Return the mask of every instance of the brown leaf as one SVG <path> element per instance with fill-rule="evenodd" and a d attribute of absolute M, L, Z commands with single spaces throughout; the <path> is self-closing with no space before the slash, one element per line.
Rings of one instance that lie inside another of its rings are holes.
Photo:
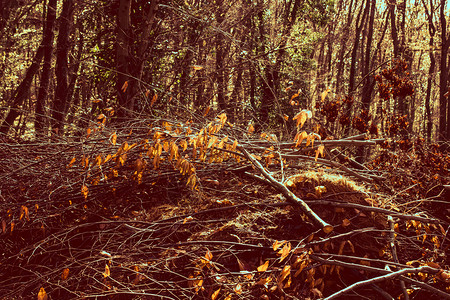
<path fill-rule="evenodd" d="M 48 298 L 48 296 L 44 288 L 42 286 L 39 291 L 37 296 L 37 300 L 47 300 Z"/>
<path fill-rule="evenodd" d="M 213 259 L 213 255 L 208 249 L 205 255 L 205 258 L 209 261 L 211 261 L 212 257 Z"/>
<path fill-rule="evenodd" d="M 68 268 L 65 268 L 62 273 L 61 276 L 61 278 L 63 281 L 67 279 L 69 275 L 69 271 L 70 272 Z"/>
<path fill-rule="evenodd" d="M 277 253 L 281 254 L 280 261 L 281 262 L 289 255 L 291 248 L 291 243 L 289 242 L 284 245 L 284 247 Z"/>
<path fill-rule="evenodd" d="M 321 97 L 321 101 L 323 102 L 327 96 L 328 94 L 328 93 L 332 90 L 329 89 L 325 90 L 323 93 L 322 91 Z"/>
<path fill-rule="evenodd" d="M 128 81 L 125 81 L 121 89 L 123 93 L 124 92 L 125 93 L 127 89 L 128 85 Z"/>
<path fill-rule="evenodd" d="M 103 275 L 105 278 L 110 276 L 110 268 L 106 263 L 105 268 L 105 272 L 103 272 Z"/>
<path fill-rule="evenodd" d="M 156 101 L 158 97 L 159 96 L 155 93 L 153 97 L 152 98 L 150 105 L 152 107 Z"/>
<path fill-rule="evenodd" d="M 255 131 L 255 130 L 252 124 L 250 124 L 248 128 L 248 133 L 251 134 Z"/>
<path fill-rule="evenodd" d="M 351 224 L 350 219 L 349 221 L 346 217 L 342 222 L 342 226 L 345 227 L 349 226 Z"/>
<path fill-rule="evenodd" d="M 316 151 L 315 161 L 317 161 L 317 160 L 320 153 L 323 158 L 324 154 L 323 156 L 324 145 L 320 145 Z"/>
<path fill-rule="evenodd" d="M 211 299 L 214 300 L 217 298 L 221 289 L 220 287 L 219 289 L 218 289 L 211 295 Z"/>
<path fill-rule="evenodd" d="M 69 168 L 74 164 L 76 160 L 75 156 L 74 156 L 68 165 L 67 168 Z"/>
<path fill-rule="evenodd" d="M 290 265 L 285 265 L 281 273 L 279 278 L 279 282 L 281 282 L 285 280 L 288 275 L 290 275 L 291 267 Z"/>
<path fill-rule="evenodd" d="M 267 261 L 262 265 L 261 265 L 256 269 L 260 272 L 265 272 L 268 268 L 269 265 L 269 261 Z"/>
<path fill-rule="evenodd" d="M 273 244 L 273 250 L 275 251 L 281 246 L 287 242 L 285 241 L 280 241 L 280 242 L 276 240 Z"/>
<path fill-rule="evenodd" d="M 88 193 L 89 191 L 87 186 L 83 185 L 81 189 L 81 194 L 83 195 L 85 199 L 87 199 Z"/>

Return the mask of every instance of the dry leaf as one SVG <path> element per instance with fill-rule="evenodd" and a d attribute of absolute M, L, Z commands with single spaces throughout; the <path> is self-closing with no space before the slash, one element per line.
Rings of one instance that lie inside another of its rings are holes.
<path fill-rule="evenodd" d="M 281 262 L 289 255 L 291 248 L 291 243 L 289 242 L 284 245 L 284 247 L 277 253 L 281 254 L 280 261 Z"/>
<path fill-rule="evenodd" d="M 220 287 L 219 289 L 214 292 L 211 296 L 211 299 L 214 300 L 217 298 L 221 289 Z"/>
<path fill-rule="evenodd" d="M 321 101 L 323 102 L 327 96 L 328 94 L 328 93 L 332 90 L 329 89 L 325 90 L 323 93 L 322 91 L 321 97 Z"/>
<path fill-rule="evenodd" d="M 39 291 L 37 296 L 37 300 L 47 300 L 48 298 L 48 296 L 44 288 L 42 286 Z"/>
<path fill-rule="evenodd" d="M 250 124 L 248 128 L 248 133 L 251 134 L 255 131 L 255 130 L 252 124 Z"/>
<path fill-rule="evenodd" d="M 285 280 L 288 275 L 290 275 L 291 267 L 290 265 L 285 265 L 281 273 L 279 278 L 279 282 L 281 282 Z"/>
<path fill-rule="evenodd" d="M 103 275 L 105 278 L 110 276 L 110 269 L 108 265 L 106 263 L 105 268 L 105 273 L 104 271 Z"/>
<path fill-rule="evenodd" d="M 349 221 L 346 217 L 342 222 L 342 226 L 345 227 L 349 226 L 351 224 L 350 219 Z"/>
<path fill-rule="evenodd" d="M 267 261 L 262 265 L 261 265 L 256 269 L 260 272 L 265 272 L 268 268 L 269 265 L 269 261 Z"/>
<path fill-rule="evenodd" d="M 193 217 L 191 216 L 186 217 L 183 221 L 183 224 L 187 223 L 189 221 L 193 220 Z"/>
<path fill-rule="evenodd" d="M 88 193 L 89 191 L 87 186 L 83 185 L 81 189 L 81 194 L 83 195 L 85 199 L 87 199 Z"/>
<path fill-rule="evenodd" d="M 65 279 L 66 281 L 69 275 L 69 271 L 70 272 L 68 268 L 65 268 L 62 273 L 61 275 L 61 279 L 64 281 Z"/>
<path fill-rule="evenodd" d="M 317 160 L 320 153 L 323 158 L 324 154 L 323 156 L 324 145 L 320 145 L 316 151 L 315 161 L 317 161 Z"/>
<path fill-rule="evenodd" d="M 273 244 L 273 250 L 275 251 L 281 246 L 287 242 L 285 241 L 280 241 L 280 242 L 276 240 Z M 286 186 L 288 186 L 287 184 Z"/>
<path fill-rule="evenodd" d="M 75 163 L 76 159 L 74 156 L 68 165 L 67 168 L 69 168 Z"/>
<path fill-rule="evenodd" d="M 123 93 L 124 92 L 125 93 L 127 89 L 128 85 L 128 81 L 125 81 L 121 89 Z"/>
<path fill-rule="evenodd" d="M 152 107 L 156 101 L 158 97 L 159 96 L 155 93 L 153 97 L 152 98 L 150 105 Z"/>
<path fill-rule="evenodd" d="M 209 261 L 211 261 L 212 257 L 213 259 L 213 255 L 208 249 L 205 255 L 205 258 Z"/>

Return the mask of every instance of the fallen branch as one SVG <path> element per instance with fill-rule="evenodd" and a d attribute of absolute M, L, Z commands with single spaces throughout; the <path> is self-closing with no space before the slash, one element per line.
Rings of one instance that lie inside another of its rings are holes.
<path fill-rule="evenodd" d="M 376 277 L 366 280 L 355 283 L 329 296 L 323 299 L 326 300 L 330 300 L 335 299 L 342 295 L 359 287 L 365 286 L 371 284 L 392 279 L 401 275 L 409 274 L 426 273 L 436 274 L 441 270 L 426 266 L 422 266 L 417 268 L 410 268 L 404 269 L 384 275 Z M 450 298 L 450 295 L 447 296 Z"/>
<path fill-rule="evenodd" d="M 253 157 L 241 146 L 237 147 L 253 165 L 254 167 L 258 169 L 271 185 L 279 191 L 285 196 L 287 200 L 299 206 L 306 215 L 314 222 L 322 228 L 324 232 L 328 233 L 333 231 L 333 226 L 329 224 L 320 218 L 303 200 L 299 198 L 286 187 L 285 185 L 278 181 L 269 174 L 261 164 L 260 162 Z"/>

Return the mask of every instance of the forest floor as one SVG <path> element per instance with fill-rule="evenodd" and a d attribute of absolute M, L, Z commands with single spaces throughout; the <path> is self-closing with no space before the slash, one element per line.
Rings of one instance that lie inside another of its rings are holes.
<path fill-rule="evenodd" d="M 151 147 L 144 144 L 147 134 L 135 133 L 98 132 L 87 140 L 15 142 L 6 139 L 0 142 L 0 220 L 2 224 L 0 239 L 0 299 L 86 299 L 93 298 L 118 299 L 433 299 L 450 299 L 450 264 L 447 257 L 450 247 L 449 190 L 449 155 L 425 143 L 413 153 L 399 149 L 379 150 L 366 170 L 353 169 L 346 160 L 341 162 L 330 154 L 334 146 L 324 146 L 330 150 L 323 158 L 293 159 L 287 165 L 269 164 L 266 148 L 257 146 L 266 141 L 256 139 L 240 145 L 267 162 L 264 167 L 271 178 L 283 184 L 332 227 L 331 231 L 320 227 L 297 205 L 258 171 L 257 167 L 244 157 L 203 160 L 190 157 L 195 169 L 195 184 L 189 182 L 193 177 L 181 166 L 189 154 L 181 154 L 170 164 L 173 143 L 163 144 L 157 156 L 151 154 L 163 138 L 158 134 Z M 415 164 L 423 158 L 428 161 L 432 153 L 439 156 L 438 162 L 419 169 Z M 192 145 L 179 142 L 179 147 L 188 152 Z M 116 145 L 116 138 L 128 141 Z"/>

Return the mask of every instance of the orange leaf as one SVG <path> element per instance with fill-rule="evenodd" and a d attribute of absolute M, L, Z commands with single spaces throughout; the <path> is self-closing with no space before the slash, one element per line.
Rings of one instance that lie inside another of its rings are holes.
<path fill-rule="evenodd" d="M 204 111 L 203 116 L 205 117 L 209 112 L 211 108 L 211 106 L 207 106 Z"/>
<path fill-rule="evenodd" d="M 328 93 L 332 90 L 329 89 L 325 90 L 323 93 L 322 91 L 321 97 L 321 101 L 323 102 L 327 96 L 328 94 Z"/>
<path fill-rule="evenodd" d="M 324 154 L 323 156 L 324 145 L 320 145 L 316 151 L 315 160 L 316 162 L 320 153 L 323 158 Z"/>
<path fill-rule="evenodd" d="M 221 289 L 220 287 L 219 289 L 214 292 L 211 296 L 211 299 L 214 300 L 217 298 Z"/>
<path fill-rule="evenodd" d="M 194 70 L 199 71 L 197 70 L 202 70 L 203 68 L 203 66 L 199 65 L 194 65 L 192 66 Z"/>
<path fill-rule="evenodd" d="M 188 221 L 192 221 L 193 219 L 193 217 L 191 216 L 186 217 L 183 221 L 183 224 L 187 223 Z"/>
<path fill-rule="evenodd" d="M 69 168 L 75 163 L 76 159 L 74 156 L 68 165 L 67 168 Z"/>
<path fill-rule="evenodd" d="M 47 300 L 48 298 L 48 296 L 44 288 L 42 287 L 41 287 L 37 296 L 37 299 L 40 300 Z"/>
<path fill-rule="evenodd" d="M 106 263 L 105 268 L 105 273 L 104 271 L 103 275 L 105 278 L 110 276 L 110 269 L 108 265 Z"/>
<path fill-rule="evenodd" d="M 128 81 L 125 81 L 121 89 L 123 93 L 124 92 L 125 93 L 127 89 L 128 85 Z"/>
<path fill-rule="evenodd" d="M 349 221 L 346 217 L 342 222 L 342 226 L 345 227 L 349 226 L 351 224 L 350 219 Z"/>
<path fill-rule="evenodd" d="M 248 128 L 248 133 L 250 134 L 254 132 L 255 130 L 252 124 L 250 124 Z"/>
<path fill-rule="evenodd" d="M 284 247 L 277 253 L 281 254 L 280 261 L 281 262 L 289 255 L 291 248 L 291 243 L 289 242 L 284 245 Z"/>
<path fill-rule="evenodd" d="M 90 135 L 92 130 L 89 128 L 87 130 L 87 139 Z"/>
<path fill-rule="evenodd" d="M 308 134 L 304 131 L 301 133 L 297 133 L 296 137 L 294 138 L 294 142 L 296 139 L 297 143 L 296 141 L 296 147 L 302 143 L 302 141 L 308 137 Z"/>
<path fill-rule="evenodd" d="M 83 185 L 81 189 L 81 194 L 83 195 L 85 199 L 87 199 L 88 193 L 89 191 L 87 186 Z"/>
<path fill-rule="evenodd" d="M 279 278 L 279 282 L 281 282 L 289 275 L 291 270 L 291 266 L 289 265 L 285 265 L 281 273 Z"/>
<path fill-rule="evenodd" d="M 221 114 L 217 117 L 221 123 L 223 125 L 224 125 L 227 119 L 227 117 L 226 113 L 223 113 Z"/>
<path fill-rule="evenodd" d="M 157 96 L 156 92 L 152 98 L 150 106 L 152 107 L 156 101 L 158 97 L 158 94 Z"/>
<path fill-rule="evenodd" d="M 269 265 L 269 261 L 267 261 L 262 265 L 261 265 L 256 269 L 260 272 L 265 272 L 268 268 Z"/>
<path fill-rule="evenodd" d="M 2 220 L 2 232 L 5 233 L 6 233 L 6 225 L 7 225 L 5 220 Z"/>
<path fill-rule="evenodd" d="M 287 121 L 289 118 L 289 116 L 285 114 L 283 114 L 283 118 Z"/>
<path fill-rule="evenodd" d="M 22 210 L 25 217 L 29 222 L 29 212 L 27 207 L 22 205 L 21 210 Z"/>
<path fill-rule="evenodd" d="M 276 240 L 273 244 L 273 250 L 275 251 L 281 246 L 286 243 L 286 241 L 282 241 L 280 242 Z"/>
<path fill-rule="evenodd" d="M 208 250 L 205 255 L 205 258 L 209 261 L 213 258 L 213 254 Z"/>
<path fill-rule="evenodd" d="M 66 280 L 68 278 L 69 274 L 69 269 L 67 268 L 65 268 L 62 273 L 61 278 L 62 280 Z"/>

